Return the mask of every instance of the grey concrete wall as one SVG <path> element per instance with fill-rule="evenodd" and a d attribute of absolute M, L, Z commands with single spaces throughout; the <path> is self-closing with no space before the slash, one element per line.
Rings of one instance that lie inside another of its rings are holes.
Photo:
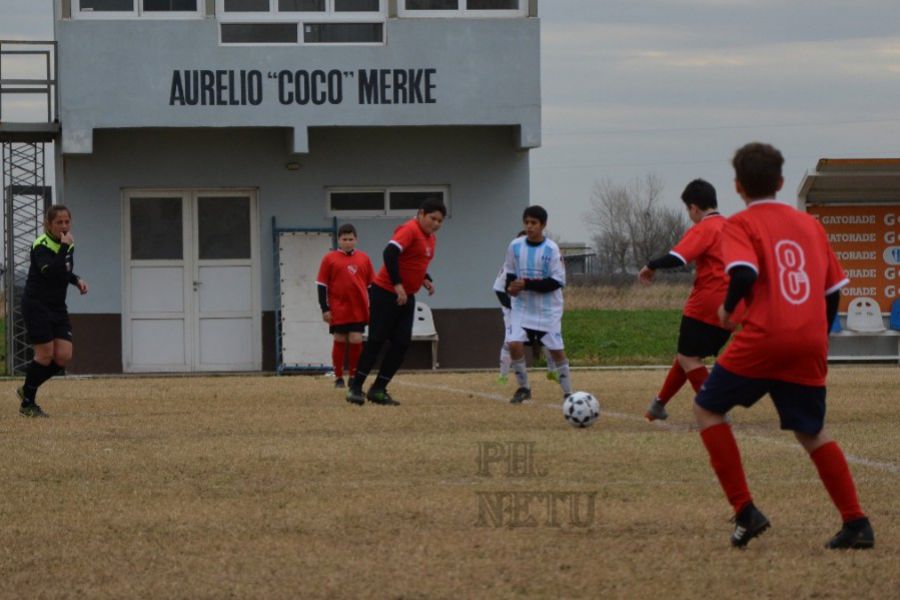
<path fill-rule="evenodd" d="M 539 20 L 532 18 L 488 19 L 388 19 L 385 24 L 385 45 L 267 46 L 219 46 L 219 21 L 210 18 L 193 20 L 64 20 L 56 22 L 60 67 L 60 119 L 63 124 L 62 151 L 68 155 L 93 152 L 93 129 L 143 127 L 248 127 L 279 126 L 294 129 L 293 151 L 307 152 L 307 128 L 317 126 L 513 125 L 521 128 L 520 146 L 530 148 L 540 145 L 540 75 Z M 432 103 L 360 103 L 359 80 L 370 70 L 430 70 Z M 342 93 L 340 102 L 301 105 L 279 94 L 279 73 L 315 72 L 337 73 Z M 229 88 L 218 95 L 214 105 L 182 105 L 175 93 L 176 72 L 186 81 L 185 71 L 221 72 L 216 81 Z M 241 71 L 260 74 L 262 95 L 253 106 L 229 79 L 241 80 Z"/>
<path fill-rule="evenodd" d="M 69 295 L 72 313 L 120 313 L 122 309 L 122 188 L 195 188 L 248 187 L 259 188 L 260 246 L 263 311 L 274 309 L 271 219 L 274 214 L 282 227 L 330 227 L 331 220 L 326 214 L 326 186 L 449 184 L 451 213 L 438 235 L 438 246 L 431 270 L 439 292 L 427 302 L 435 308 L 480 308 L 497 306 L 491 287 L 508 242 L 520 228 L 521 211 L 529 202 L 529 153 L 515 150 L 511 127 L 426 127 L 417 128 L 346 128 L 312 129 L 309 154 L 298 159 L 286 153 L 283 129 L 157 129 L 96 131 L 93 155 L 64 156 L 65 200 L 73 212 L 73 233 L 76 239 L 76 271 L 91 283 L 89 296 Z M 372 256 L 376 268 L 380 268 L 382 251 L 393 230 L 403 219 L 353 219 L 360 233 L 360 247 Z M 298 171 L 286 170 L 285 164 L 295 159 L 302 164 Z"/>

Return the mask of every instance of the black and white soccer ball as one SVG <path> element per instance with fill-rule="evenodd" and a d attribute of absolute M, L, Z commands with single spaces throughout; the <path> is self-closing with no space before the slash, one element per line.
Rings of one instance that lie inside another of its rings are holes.
<path fill-rule="evenodd" d="M 567 422 L 574 427 L 579 428 L 585 428 L 594 424 L 599 417 L 600 413 L 600 406 L 598 400 L 591 394 L 587 392 L 579 391 L 573 393 L 566 398 L 563 403 L 563 410 L 564 416 Z"/>

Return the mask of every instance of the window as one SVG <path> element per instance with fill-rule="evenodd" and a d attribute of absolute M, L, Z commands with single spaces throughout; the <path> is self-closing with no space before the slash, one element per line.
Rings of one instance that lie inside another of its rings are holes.
<path fill-rule="evenodd" d="M 217 14 L 220 19 L 231 20 L 235 18 L 268 18 L 278 20 L 285 20 L 301 17 L 320 17 L 333 18 L 337 15 L 339 19 L 352 18 L 371 19 L 375 17 L 383 19 L 387 0 L 217 0 Z"/>
<path fill-rule="evenodd" d="M 296 44 L 298 40 L 297 23 L 222 23 L 221 28 L 221 43 L 226 44 Z"/>
<path fill-rule="evenodd" d="M 351 43 L 355 44 L 366 43 L 383 43 L 383 23 L 311 23 L 304 26 L 304 43 L 308 44 L 325 43 Z"/>
<path fill-rule="evenodd" d="M 413 216 L 424 201 L 431 198 L 440 199 L 449 210 L 449 186 L 393 186 L 391 187 L 344 188 L 326 188 L 328 216 L 375 217 L 398 217 Z"/>
<path fill-rule="evenodd" d="M 197 18 L 202 17 L 203 0 L 73 0 L 73 17 L 78 18 L 137 18 L 141 17 L 154 18 Z"/>
<path fill-rule="evenodd" d="M 528 9 L 528 0 L 399 0 L 399 17 L 455 17 L 459 16 L 472 17 L 495 17 L 526 16 Z"/>

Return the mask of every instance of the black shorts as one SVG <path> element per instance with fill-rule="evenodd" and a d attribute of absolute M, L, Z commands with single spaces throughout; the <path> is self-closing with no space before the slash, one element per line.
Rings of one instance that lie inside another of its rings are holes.
<path fill-rule="evenodd" d="M 346 323 L 342 324 L 329 326 L 329 334 L 343 334 L 355 332 L 360 333 L 364 332 L 367 325 L 366 323 Z"/>
<path fill-rule="evenodd" d="M 721 349 L 728 340 L 732 332 L 686 316 L 682 316 L 677 347 L 677 352 L 683 356 L 703 358 L 709 356 L 717 356 Z"/>
<path fill-rule="evenodd" d="M 72 342 L 72 329 L 67 311 L 63 309 L 52 309 L 42 304 L 22 300 L 22 312 L 28 340 L 32 344 L 41 344 L 50 342 L 57 338 Z"/>
<path fill-rule="evenodd" d="M 814 435 L 823 429 L 826 410 L 826 387 L 809 386 L 776 380 L 747 378 L 735 374 L 716 364 L 694 401 L 697 405 L 712 412 L 724 414 L 737 405 L 750 407 L 767 393 L 771 396 L 780 418 L 781 429 Z"/>
<path fill-rule="evenodd" d="M 370 318 L 368 339 L 374 342 L 378 342 L 390 340 L 393 344 L 406 345 L 410 344 L 415 313 L 415 295 L 408 295 L 406 304 L 399 306 L 397 302 L 397 295 L 373 284 L 369 289 L 370 305 Z"/>

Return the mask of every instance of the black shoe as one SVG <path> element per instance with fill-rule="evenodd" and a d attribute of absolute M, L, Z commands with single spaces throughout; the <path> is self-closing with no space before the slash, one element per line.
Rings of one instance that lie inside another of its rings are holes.
<path fill-rule="evenodd" d="M 33 401 L 27 402 L 21 404 L 19 411 L 22 416 L 29 417 L 45 418 L 50 416 L 42 410 L 40 406 Z"/>
<path fill-rule="evenodd" d="M 348 390 L 346 397 L 346 401 L 358 405 L 364 405 L 366 397 L 363 393 L 361 389 L 355 388 L 351 385 Z"/>
<path fill-rule="evenodd" d="M 763 513 L 751 503 L 743 507 L 733 520 L 735 524 L 735 529 L 731 536 L 731 544 L 735 547 L 743 547 L 747 545 L 751 539 L 760 535 L 770 527 L 770 523 Z"/>
<path fill-rule="evenodd" d="M 509 403 L 515 404 L 519 404 L 527 400 L 531 400 L 531 392 L 530 388 L 524 387 L 519 387 L 515 392 Z"/>
<path fill-rule="evenodd" d="M 343 378 L 336 378 L 334 382 L 334 388 L 337 389 L 344 389 L 346 386 Z"/>
<path fill-rule="evenodd" d="M 400 405 L 400 403 L 392 398 L 386 389 L 380 389 L 370 388 L 366 396 L 369 401 L 377 404 L 393 406 Z"/>
<path fill-rule="evenodd" d="M 833 549 L 870 549 L 874 547 L 875 542 L 874 533 L 868 518 L 864 517 L 844 523 L 840 531 L 830 540 L 826 544 L 826 548 Z"/>

